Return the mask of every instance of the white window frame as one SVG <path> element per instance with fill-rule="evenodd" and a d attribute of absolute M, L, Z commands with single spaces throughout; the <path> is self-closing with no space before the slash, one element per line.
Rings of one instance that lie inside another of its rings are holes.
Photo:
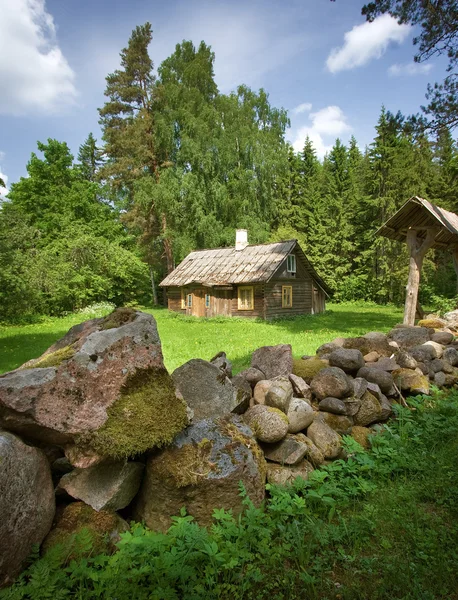
<path fill-rule="evenodd" d="M 290 273 L 295 274 L 296 272 L 296 256 L 293 254 L 289 254 L 287 257 L 287 272 Z"/>
<path fill-rule="evenodd" d="M 254 287 L 252 286 L 239 286 L 238 289 L 238 310 L 241 311 L 249 311 L 254 310 Z M 246 306 L 242 305 L 242 303 L 241 292 L 246 290 L 250 292 L 250 301 L 248 306 Z"/>

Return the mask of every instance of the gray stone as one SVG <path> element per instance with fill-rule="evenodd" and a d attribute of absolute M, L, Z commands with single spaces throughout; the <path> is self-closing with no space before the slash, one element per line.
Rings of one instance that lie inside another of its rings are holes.
<path fill-rule="evenodd" d="M 30 556 L 33 544 L 41 544 L 51 527 L 55 511 L 55 502 L 54 491 L 49 464 L 45 455 L 41 450 L 25 444 L 20 438 L 6 431 L 0 431 L 0 587 L 10 584 L 20 571 L 24 561 Z"/>
<path fill-rule="evenodd" d="M 171 375 L 178 390 L 182 395 L 186 403 L 194 411 L 194 422 L 209 418 L 221 417 L 229 413 L 242 411 L 247 407 L 246 395 L 240 392 L 238 388 L 232 384 L 229 378 L 216 366 L 201 359 L 192 359 L 175 370 Z"/>
<path fill-rule="evenodd" d="M 455 329 L 458 325 L 458 310 L 454 310 L 444 314 L 444 318 L 449 326 L 451 326 Z"/>
<path fill-rule="evenodd" d="M 435 374 L 440 371 L 443 371 L 444 369 L 445 364 L 443 360 L 437 358 L 433 360 L 429 363 L 430 371 L 431 371 Z"/>
<path fill-rule="evenodd" d="M 366 391 L 367 389 L 367 385 L 368 383 L 366 379 L 360 377 L 356 377 L 353 381 L 353 396 L 358 399 L 362 397 Z"/>
<path fill-rule="evenodd" d="M 319 410 L 322 411 L 331 413 L 339 415 L 343 415 L 347 414 L 347 409 L 346 404 L 343 400 L 336 398 L 331 397 L 327 397 L 320 401 L 319 406 Z"/>
<path fill-rule="evenodd" d="M 309 427 L 307 431 L 307 436 L 322 453 L 325 459 L 330 459 L 337 458 L 341 452 L 342 448 L 341 441 L 341 437 L 328 425 L 324 422 L 316 418 L 313 423 Z"/>
<path fill-rule="evenodd" d="M 342 347 L 342 345 L 333 342 L 329 342 L 322 345 L 316 350 L 316 356 L 320 358 L 329 358 L 330 354 L 334 351 Z"/>
<path fill-rule="evenodd" d="M 416 394 L 429 394 L 429 383 L 428 378 L 424 375 L 420 375 L 414 371 L 407 369 L 399 369 L 393 373 L 394 381 L 398 388 L 405 391 Z"/>
<path fill-rule="evenodd" d="M 283 412 L 278 409 L 259 404 L 249 409 L 244 416 L 244 420 L 252 430 L 256 438 L 260 441 L 269 443 L 273 443 L 279 441 L 285 437 L 288 431 L 289 423 L 287 416 Z"/>
<path fill-rule="evenodd" d="M 288 433 L 297 433 L 305 429 L 310 425 L 314 418 L 315 412 L 311 406 L 303 399 L 299 398 L 293 398 L 290 403 L 287 415 L 289 422 Z"/>
<path fill-rule="evenodd" d="M 382 395 L 382 398 L 379 400 L 382 408 L 381 419 L 383 421 L 387 420 L 391 415 L 392 413 L 392 406 L 390 402 L 386 396 Z"/>
<path fill-rule="evenodd" d="M 396 342 L 401 349 L 405 350 L 422 344 L 429 341 L 431 333 L 429 329 L 425 327 L 412 327 L 403 326 L 392 329 L 389 333 L 387 337 Z"/>
<path fill-rule="evenodd" d="M 253 389 L 256 384 L 260 381 L 265 379 L 265 375 L 260 370 L 253 367 L 244 370 L 239 373 L 239 376 L 244 378 L 251 386 Z"/>
<path fill-rule="evenodd" d="M 230 380 L 232 377 L 232 365 L 231 361 L 227 358 L 226 353 L 222 351 L 213 357 L 210 361 L 210 363 L 216 365 Z"/>
<path fill-rule="evenodd" d="M 393 383 L 393 378 L 391 374 L 385 371 L 378 369 L 364 367 L 358 371 L 357 376 L 365 379 L 369 382 L 378 384 L 382 392 L 386 394 L 389 392 L 392 387 Z"/>
<path fill-rule="evenodd" d="M 423 362 L 418 362 L 416 368 L 410 370 L 414 370 L 420 374 L 427 375 L 429 375 L 429 360 L 427 364 Z"/>
<path fill-rule="evenodd" d="M 382 391 L 378 385 L 374 383 L 368 382 L 367 391 L 368 391 L 373 395 L 380 401 L 383 395 Z"/>
<path fill-rule="evenodd" d="M 436 372 L 434 378 L 434 382 L 438 387 L 442 387 L 445 386 L 446 380 L 446 374 L 443 372 Z"/>
<path fill-rule="evenodd" d="M 144 465 L 138 462 L 117 461 L 112 463 L 104 463 L 85 469 L 75 469 L 61 478 L 58 488 L 64 490 L 72 497 L 83 501 L 97 511 L 116 511 L 127 507 L 138 492 L 140 486 Z"/>
<path fill-rule="evenodd" d="M 238 398 L 242 400 L 242 407 L 238 410 L 236 412 L 240 413 L 248 407 L 249 402 L 252 396 L 252 388 L 249 382 L 244 378 L 242 374 L 239 374 L 231 378 L 231 382 L 234 387 L 241 391 L 240 398 Z M 245 396 L 245 403 L 243 403 L 243 399 Z"/>
<path fill-rule="evenodd" d="M 314 470 L 313 466 L 306 460 L 302 460 L 300 463 L 290 466 L 283 466 L 276 464 L 269 463 L 267 466 L 267 483 L 282 486 L 288 486 L 293 484 L 297 478 L 307 480 L 309 476 Z"/>
<path fill-rule="evenodd" d="M 265 405 L 276 408 L 282 411 L 286 414 L 288 411 L 291 400 L 293 396 L 293 388 L 288 378 L 284 378 L 275 380 L 269 388 L 265 395 Z"/>
<path fill-rule="evenodd" d="M 366 364 L 367 363 L 372 363 L 378 361 L 380 357 L 379 353 L 375 351 L 371 351 L 363 357 Z"/>
<path fill-rule="evenodd" d="M 293 370 L 293 362 L 291 345 L 287 344 L 271 346 L 265 346 L 258 349 L 253 353 L 251 361 L 251 366 L 258 369 L 265 374 L 265 379 L 271 379 L 277 376 L 288 376 Z"/>
<path fill-rule="evenodd" d="M 354 349 L 339 348 L 332 352 L 329 357 L 329 362 L 330 366 L 341 368 L 343 370 L 348 373 L 352 373 L 357 371 L 364 366 L 364 359 L 360 350 Z"/>
<path fill-rule="evenodd" d="M 343 348 L 356 349 L 360 350 L 363 355 L 365 355 L 371 352 L 376 352 L 381 356 L 390 356 L 392 353 L 392 349 L 389 344 L 388 339 L 385 335 L 382 334 L 371 337 L 364 336 L 352 338 L 345 338 Z"/>
<path fill-rule="evenodd" d="M 449 347 L 444 350 L 443 357 L 443 359 L 450 363 L 453 367 L 458 365 L 458 352 L 455 348 L 451 347 Z"/>
<path fill-rule="evenodd" d="M 213 512 L 216 507 L 231 510 L 235 517 L 242 512 L 244 507 L 240 492 L 241 481 L 251 501 L 258 507 L 264 499 L 266 464 L 261 450 L 252 436 L 252 432 L 237 415 L 229 415 L 221 419 L 207 419 L 190 426 L 175 438 L 173 444 L 160 452 L 152 454 L 147 461 L 145 477 L 134 507 L 133 515 L 136 520 L 144 521 L 148 527 L 156 531 L 166 531 L 171 525 L 171 516 L 179 514 L 183 506 L 201 527 L 211 525 Z"/>
<path fill-rule="evenodd" d="M 442 345 L 447 345 L 451 343 L 454 339 L 454 335 L 450 332 L 444 331 L 439 331 L 441 332 L 436 332 L 432 335 L 431 340 Z"/>
<path fill-rule="evenodd" d="M 310 385 L 313 394 L 320 400 L 330 397 L 342 398 L 349 395 L 353 391 L 350 385 L 346 374 L 342 369 L 335 367 L 327 367 L 318 372 L 312 380 Z"/>
<path fill-rule="evenodd" d="M 305 435 L 300 433 L 295 436 L 308 447 L 305 456 L 309 462 L 315 467 L 319 467 L 325 461 L 324 456 L 320 449 L 312 442 L 312 440 Z"/>
<path fill-rule="evenodd" d="M 275 444 L 264 444 L 262 447 L 266 459 L 280 464 L 292 465 L 296 464 L 303 459 L 308 450 L 307 445 L 301 441 L 301 439 L 294 435 L 288 434 L 283 440 Z"/>
<path fill-rule="evenodd" d="M 303 398 L 310 402 L 311 399 L 311 391 L 310 387 L 303 378 L 293 374 L 289 374 L 289 379 L 293 387 L 293 392 L 296 397 Z"/>
<path fill-rule="evenodd" d="M 385 357 L 381 357 L 378 361 L 371 364 L 371 368 L 376 368 L 384 371 L 391 372 L 399 368 L 400 368 L 395 359 L 393 358 Z"/>
<path fill-rule="evenodd" d="M 435 348 L 430 345 L 424 344 L 418 346 L 412 347 L 410 350 L 411 355 L 419 362 L 427 363 L 427 362 L 432 360 L 437 357 L 437 353 Z"/>
<path fill-rule="evenodd" d="M 380 402 L 371 392 L 367 391 L 361 399 L 361 406 L 358 412 L 354 417 L 354 425 L 366 427 L 368 425 L 382 420 L 383 410 Z"/>
<path fill-rule="evenodd" d="M 396 361 L 400 368 L 404 368 L 415 369 L 417 366 L 417 362 L 412 355 L 405 351 L 399 351 L 396 355 Z"/>
<path fill-rule="evenodd" d="M 358 399 L 353 397 L 351 398 L 346 398 L 343 400 L 345 404 L 346 411 L 346 415 L 350 417 L 353 417 L 358 411 L 361 405 L 361 399 Z"/>

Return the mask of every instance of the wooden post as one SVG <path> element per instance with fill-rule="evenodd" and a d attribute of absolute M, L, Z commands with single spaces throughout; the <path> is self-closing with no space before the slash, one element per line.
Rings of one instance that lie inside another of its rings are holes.
<path fill-rule="evenodd" d="M 409 273 L 408 282 L 406 290 L 406 298 L 403 325 L 414 325 L 417 305 L 421 270 L 424 257 L 434 242 L 438 229 L 434 228 L 428 228 L 425 240 L 417 239 L 417 229 L 409 228 L 407 232 L 407 245 L 409 249 L 410 255 Z"/>

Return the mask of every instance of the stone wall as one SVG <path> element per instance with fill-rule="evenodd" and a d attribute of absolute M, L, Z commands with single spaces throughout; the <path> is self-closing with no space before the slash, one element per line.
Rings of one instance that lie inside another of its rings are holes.
<path fill-rule="evenodd" d="M 169 375 L 164 367 L 159 337 L 153 316 L 127 309 L 118 309 L 108 317 L 77 325 L 40 357 L 0 377 L 0 462 L 6 467 L 0 470 L 0 585 L 8 585 L 20 571 L 35 542 L 45 552 L 56 543 L 66 543 L 83 527 L 90 531 L 95 551 L 112 551 L 121 532 L 128 528 L 126 519 L 144 520 L 150 527 L 164 532 L 183 505 L 203 526 L 211 523 L 213 508 L 232 509 L 235 515 L 243 509 L 238 487 L 241 480 L 254 504 L 259 505 L 265 497 L 265 482 L 287 485 L 299 476 L 306 479 L 313 470 L 342 456 L 342 436 L 350 435 L 367 448 L 373 428 L 391 418 L 393 402 L 404 403 L 408 394 L 429 394 L 430 384 L 446 388 L 458 383 L 458 356 L 454 316 L 448 322 L 430 318 L 415 327 L 398 326 L 387 334 L 372 332 L 357 338 L 338 338 L 318 348 L 315 356 L 294 360 L 290 345 L 258 348 L 253 354 L 250 368 L 233 377 L 230 361 L 223 351 L 210 361 L 193 359 Z"/>

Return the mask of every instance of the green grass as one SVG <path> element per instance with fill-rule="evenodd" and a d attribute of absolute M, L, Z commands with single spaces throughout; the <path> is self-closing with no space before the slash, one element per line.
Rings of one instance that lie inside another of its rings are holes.
<path fill-rule="evenodd" d="M 387 332 L 394 324 L 402 321 L 402 309 L 391 306 L 379 306 L 371 304 L 330 304 L 325 314 L 266 322 L 258 320 L 254 321 L 237 318 L 198 319 L 172 313 L 165 309 L 142 309 L 156 316 L 166 365 L 170 372 L 192 358 L 202 358 L 208 360 L 218 352 L 224 350 L 233 363 L 236 372 L 249 366 L 251 353 L 260 346 L 287 343 L 292 345 L 294 357 L 299 357 L 305 354 L 314 354 L 317 347 L 339 336 L 347 337 L 360 335 L 372 330 Z M 0 373 L 14 369 L 26 361 L 38 356 L 67 332 L 70 327 L 85 319 L 79 313 L 62 318 L 49 318 L 38 324 L 19 326 L 0 326 Z"/>

